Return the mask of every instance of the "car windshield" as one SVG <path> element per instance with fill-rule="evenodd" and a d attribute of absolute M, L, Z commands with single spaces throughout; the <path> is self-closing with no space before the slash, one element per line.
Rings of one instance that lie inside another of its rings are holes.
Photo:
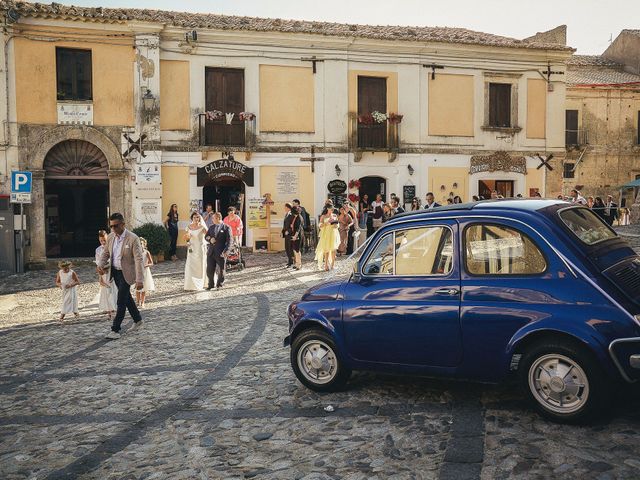
<path fill-rule="evenodd" d="M 559 211 L 559 216 L 567 227 L 583 242 L 588 245 L 593 245 L 616 237 L 615 232 L 594 212 L 586 208 L 571 208 Z"/>

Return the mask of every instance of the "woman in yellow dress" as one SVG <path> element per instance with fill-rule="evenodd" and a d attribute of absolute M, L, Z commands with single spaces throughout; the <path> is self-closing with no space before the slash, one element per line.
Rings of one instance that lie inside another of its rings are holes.
<path fill-rule="evenodd" d="M 338 218 L 333 212 L 333 205 L 326 204 L 319 219 L 319 226 L 320 232 L 316 252 L 315 259 L 318 263 L 318 268 L 327 271 L 333 269 L 336 255 L 336 251 L 340 244 L 340 236 L 338 230 Z"/>

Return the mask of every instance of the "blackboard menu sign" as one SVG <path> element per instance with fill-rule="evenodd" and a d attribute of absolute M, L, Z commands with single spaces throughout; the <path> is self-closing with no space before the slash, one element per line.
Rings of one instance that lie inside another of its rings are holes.
<path fill-rule="evenodd" d="M 414 185 L 407 185 L 403 186 L 403 204 L 407 204 L 412 202 L 416 195 L 416 186 Z"/>
<path fill-rule="evenodd" d="M 347 189 L 347 183 L 341 180 L 333 180 L 328 183 L 327 188 L 329 192 L 330 193 L 336 195 L 344 194 L 345 193 Z"/>

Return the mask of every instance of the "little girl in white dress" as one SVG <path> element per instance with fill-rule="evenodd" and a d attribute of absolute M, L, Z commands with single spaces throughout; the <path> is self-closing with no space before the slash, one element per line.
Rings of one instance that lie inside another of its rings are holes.
<path fill-rule="evenodd" d="M 77 287 L 80 283 L 78 276 L 71 268 L 71 263 L 67 261 L 61 261 L 58 265 L 60 269 L 56 276 L 56 284 L 62 291 L 62 300 L 60 320 L 61 322 L 67 314 L 73 313 L 76 318 L 79 318 L 78 307 L 78 300 Z"/>
<path fill-rule="evenodd" d="M 145 266 L 144 270 L 143 285 L 143 290 L 136 290 L 136 295 L 137 305 L 143 308 L 145 305 L 145 300 L 148 292 L 155 291 L 155 284 L 150 269 L 153 264 L 153 259 L 150 253 L 147 249 L 147 241 L 143 238 L 139 238 L 143 249 L 143 257 Z"/>
<path fill-rule="evenodd" d="M 108 269 L 103 275 L 98 274 L 99 284 L 99 297 L 98 301 L 100 311 L 107 313 L 109 321 L 115 312 L 117 307 L 117 288 L 114 281 L 111 278 L 111 273 Z M 97 266 L 106 244 L 107 234 L 103 229 L 98 232 L 100 245 L 96 250 L 95 254 L 96 258 L 95 262 Z"/>

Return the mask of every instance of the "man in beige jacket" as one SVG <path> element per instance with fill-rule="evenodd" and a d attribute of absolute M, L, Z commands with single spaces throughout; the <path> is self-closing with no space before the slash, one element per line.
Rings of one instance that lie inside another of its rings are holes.
<path fill-rule="evenodd" d="M 120 331 L 126 308 L 134 321 L 133 329 L 138 330 L 142 324 L 142 317 L 130 293 L 130 286 L 135 283 L 137 291 L 143 289 L 144 259 L 143 250 L 138 236 L 126 229 L 123 214 L 115 213 L 109 217 L 112 233 L 108 236 L 106 245 L 101 257 L 98 262 L 98 273 L 103 274 L 109 270 L 118 289 L 117 302 L 117 309 L 111 330 L 105 338 L 113 340 L 120 338 Z"/>

